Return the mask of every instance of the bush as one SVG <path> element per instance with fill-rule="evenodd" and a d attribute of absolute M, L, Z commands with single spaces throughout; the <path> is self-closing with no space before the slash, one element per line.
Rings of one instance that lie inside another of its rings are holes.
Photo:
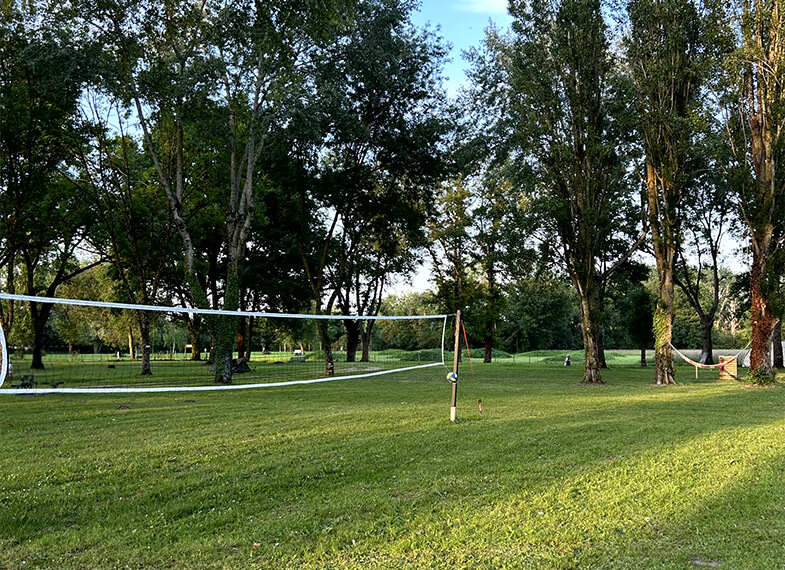
<path fill-rule="evenodd" d="M 773 371 L 771 372 L 766 371 L 766 369 L 760 367 L 750 371 L 748 375 L 743 379 L 748 383 L 754 385 L 773 385 L 776 381 L 776 377 Z"/>
<path fill-rule="evenodd" d="M 506 359 L 511 358 L 511 354 L 505 351 L 498 349 L 494 348 L 492 352 L 492 359 Z M 476 348 L 470 350 L 470 354 L 472 359 L 476 359 L 480 360 L 485 358 L 485 352 L 484 348 Z"/>

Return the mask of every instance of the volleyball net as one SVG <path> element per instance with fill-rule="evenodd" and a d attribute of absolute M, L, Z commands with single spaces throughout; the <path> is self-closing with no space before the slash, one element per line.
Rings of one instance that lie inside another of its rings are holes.
<path fill-rule="evenodd" d="M 0 327 L 0 394 L 206 391 L 264 388 L 361 378 L 445 365 L 445 340 L 451 315 L 377 316 L 288 314 L 184 308 L 37 297 L 0 293 L 0 299 L 16 303 L 15 320 L 22 323 L 7 339 Z M 216 373 L 216 368 L 224 365 L 215 357 L 218 331 L 231 337 L 231 374 Z M 44 334 L 30 334 L 29 304 L 49 305 Z"/>

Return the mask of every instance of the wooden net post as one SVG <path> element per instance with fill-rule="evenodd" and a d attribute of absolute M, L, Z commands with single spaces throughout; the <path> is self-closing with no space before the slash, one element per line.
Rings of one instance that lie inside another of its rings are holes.
<path fill-rule="evenodd" d="M 457 411 L 457 394 L 458 372 L 459 360 L 460 354 L 459 349 L 461 317 L 461 311 L 458 309 L 456 317 L 454 355 L 452 385 L 450 421 L 454 423 L 456 421 Z"/>

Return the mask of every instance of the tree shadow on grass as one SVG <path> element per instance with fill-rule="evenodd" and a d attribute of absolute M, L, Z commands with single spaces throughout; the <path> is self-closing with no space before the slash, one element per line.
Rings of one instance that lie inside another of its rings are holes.
<path fill-rule="evenodd" d="M 15 543 L 4 542 L 6 563 L 37 553 L 81 564 L 109 565 L 111 552 L 132 553 L 140 564 L 205 568 L 218 559 L 235 568 L 265 560 L 269 567 L 543 567 L 645 567 L 647 560 L 663 567 L 683 567 L 692 560 L 727 563 L 744 560 L 744 539 L 729 539 L 719 511 L 732 510 L 731 521 L 753 537 L 755 549 L 761 548 L 769 534 L 754 535 L 755 516 L 777 514 L 762 507 L 744 510 L 755 498 L 780 493 L 779 481 L 768 476 L 766 493 L 754 482 L 756 468 L 771 474 L 782 468 L 783 445 L 773 440 L 771 457 L 750 459 L 744 453 L 743 434 L 765 434 L 780 427 L 783 391 L 688 388 L 671 390 L 617 388 L 587 392 L 573 385 L 525 393 L 463 383 L 461 394 L 468 400 L 487 393 L 485 416 L 450 426 L 438 387 L 407 394 L 407 404 L 393 391 L 365 407 L 345 398 L 352 390 L 307 392 L 308 396 L 326 395 L 319 410 L 286 405 L 286 392 L 263 399 L 256 420 L 234 412 L 228 400 L 217 400 L 207 421 L 223 418 L 221 425 L 163 409 L 160 418 L 192 429 L 191 439 L 176 438 L 156 451 L 159 456 L 144 458 L 141 442 L 129 441 L 128 464 L 109 466 L 114 486 L 102 488 L 103 477 L 86 471 L 103 463 L 84 460 L 54 482 L 45 480 L 40 494 L 28 493 L 21 517 L 3 516 L 2 526 Z M 104 536 L 101 550 L 77 557 L 65 549 L 79 536 Z M 255 559 L 220 546 L 256 542 Z M 257 437 L 222 449 L 220 441 L 239 433 Z M 191 553 L 187 545 L 200 544 L 200 551 Z"/>

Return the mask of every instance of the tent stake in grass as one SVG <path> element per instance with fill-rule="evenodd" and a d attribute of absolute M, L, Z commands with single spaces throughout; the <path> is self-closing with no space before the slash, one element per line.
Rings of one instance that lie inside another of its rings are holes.
<path fill-rule="evenodd" d="M 456 421 L 457 409 L 457 393 L 458 371 L 460 353 L 459 352 L 460 335 L 461 315 L 461 311 L 458 309 L 456 316 L 455 338 L 453 371 L 448 377 L 452 385 L 451 407 L 450 416 L 450 421 L 454 423 Z"/>

